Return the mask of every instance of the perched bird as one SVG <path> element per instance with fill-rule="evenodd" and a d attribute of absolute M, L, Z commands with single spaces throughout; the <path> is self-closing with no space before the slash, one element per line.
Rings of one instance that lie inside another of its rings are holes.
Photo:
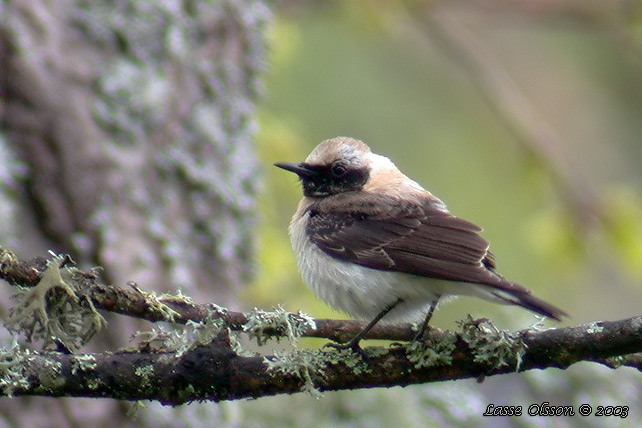
<path fill-rule="evenodd" d="M 360 319 L 371 319 L 371 323 L 345 346 L 357 349 L 361 339 L 384 315 L 388 321 L 425 321 L 417 337 L 422 336 L 440 297 L 460 295 L 475 296 L 498 303 L 518 305 L 537 313 L 557 320 L 566 315 L 562 310 L 533 296 L 528 288 L 505 279 L 495 271 L 496 265 L 488 243 L 478 234 L 482 229 L 474 224 L 450 214 L 443 202 L 402 173 L 388 158 L 373 153 L 364 142 L 346 137 L 338 137 L 322 141 L 302 163 L 278 162 L 275 166 L 296 173 L 301 181 L 304 195 L 290 223 L 289 233 L 303 279 L 318 297 L 334 308 Z"/>

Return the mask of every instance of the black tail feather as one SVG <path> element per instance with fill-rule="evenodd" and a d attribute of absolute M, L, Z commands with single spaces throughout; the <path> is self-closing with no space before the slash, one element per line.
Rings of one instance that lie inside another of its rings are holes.
<path fill-rule="evenodd" d="M 516 292 L 512 293 L 502 290 L 502 292 L 495 291 L 491 292 L 498 298 L 508 304 L 515 304 L 536 313 L 561 322 L 563 317 L 569 317 L 567 313 L 553 305 L 538 298 L 529 293 L 521 292 Z"/>

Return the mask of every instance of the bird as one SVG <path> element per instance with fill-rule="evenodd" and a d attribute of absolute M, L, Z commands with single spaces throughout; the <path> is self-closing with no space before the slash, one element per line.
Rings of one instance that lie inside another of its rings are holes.
<path fill-rule="evenodd" d="M 384 322 L 423 322 L 414 339 L 421 339 L 438 303 L 455 296 L 468 295 L 498 303 L 520 306 L 533 312 L 558 321 L 567 315 L 564 311 L 534 296 L 528 288 L 505 278 L 497 272 L 495 258 L 489 250 L 489 244 L 480 234 L 480 226 L 450 214 L 445 203 L 401 172 L 389 158 L 376 154 L 362 141 L 348 137 L 337 137 L 322 141 L 302 163 L 278 162 L 273 165 L 298 175 L 304 194 L 289 225 L 289 235 L 302 278 L 316 296 L 332 307 L 357 319 L 372 321 L 346 344 L 331 346 L 361 350 L 359 343 L 373 326 L 386 316 Z"/>

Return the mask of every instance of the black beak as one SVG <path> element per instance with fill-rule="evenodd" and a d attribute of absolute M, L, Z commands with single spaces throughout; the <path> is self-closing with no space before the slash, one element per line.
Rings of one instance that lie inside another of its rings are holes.
<path fill-rule="evenodd" d="M 318 174 L 317 171 L 312 169 L 307 165 L 303 163 L 278 162 L 277 162 L 274 165 L 285 170 L 296 173 L 299 177 L 304 178 L 309 178 L 314 176 Z"/>

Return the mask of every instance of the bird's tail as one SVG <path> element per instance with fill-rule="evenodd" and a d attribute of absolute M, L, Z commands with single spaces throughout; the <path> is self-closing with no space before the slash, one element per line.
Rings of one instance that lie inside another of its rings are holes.
<path fill-rule="evenodd" d="M 517 305 L 536 313 L 556 320 L 561 321 L 563 317 L 568 317 L 567 313 L 553 305 L 538 298 L 532 295 L 529 291 L 525 292 L 520 290 L 506 290 L 492 289 L 488 291 L 502 303 L 507 304 L 512 304 Z"/>

